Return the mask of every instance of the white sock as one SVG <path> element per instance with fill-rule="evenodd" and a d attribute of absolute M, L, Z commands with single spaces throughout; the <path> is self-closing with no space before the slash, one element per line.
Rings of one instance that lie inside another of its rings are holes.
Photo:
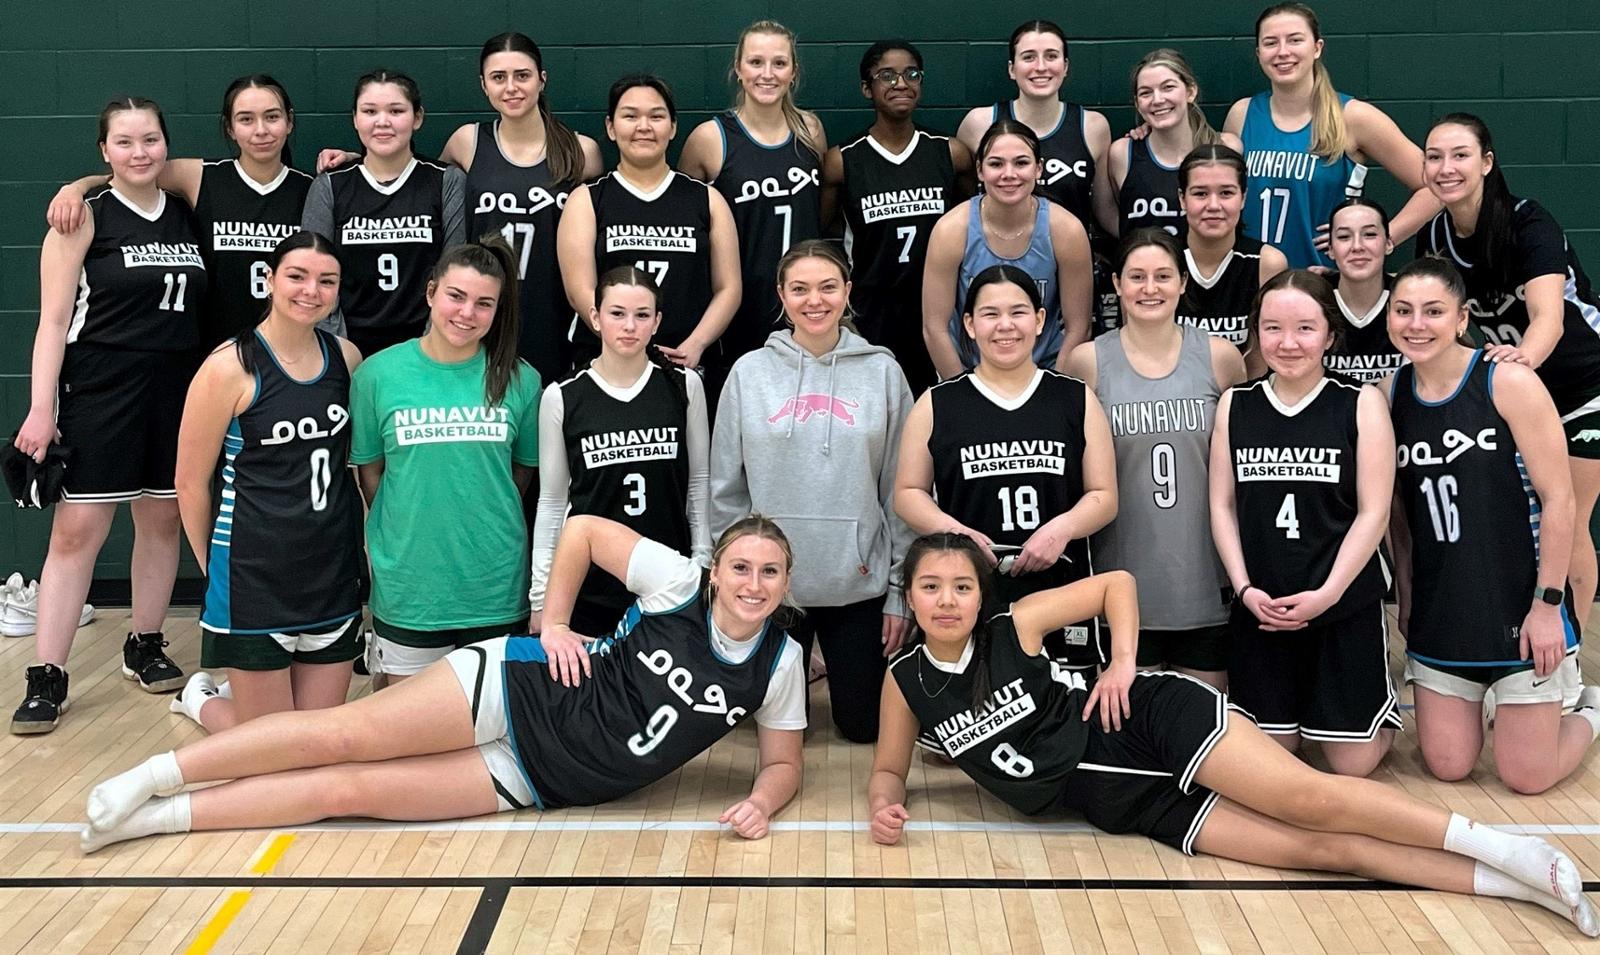
<path fill-rule="evenodd" d="M 1578 716 L 1588 722 L 1595 737 L 1600 737 L 1600 686 L 1592 685 L 1585 687 L 1580 694 L 1572 715 Z"/>
<path fill-rule="evenodd" d="M 1587 936 L 1593 938 L 1600 937 L 1600 916 L 1586 898 L 1580 897 L 1578 906 L 1567 906 L 1547 893 L 1531 887 L 1491 866 L 1478 861 L 1475 865 L 1473 890 L 1476 895 L 1520 900 L 1534 903 L 1572 922 Z"/>
<path fill-rule="evenodd" d="M 1464 855 L 1489 865 L 1539 891 L 1552 896 L 1567 906 L 1577 906 L 1582 899 L 1582 880 L 1580 872 L 1570 858 L 1547 842 L 1537 837 L 1503 832 L 1452 813 L 1443 845 L 1445 850 Z"/>
<path fill-rule="evenodd" d="M 216 691 L 218 696 L 228 699 L 233 699 L 233 695 L 231 687 L 231 681 L 226 680 L 216 685 Z"/>
<path fill-rule="evenodd" d="M 169 751 L 150 758 L 132 769 L 102 782 L 91 791 L 87 804 L 87 815 L 92 827 L 102 830 L 113 829 L 154 795 L 171 795 L 182 790 L 184 782 L 173 751 Z"/>
<path fill-rule="evenodd" d="M 176 796 L 150 799 L 143 803 L 117 825 L 108 829 L 85 827 L 80 836 L 80 847 L 84 853 L 91 853 L 115 843 L 155 834 L 189 832 L 191 827 L 190 798 L 189 793 L 180 793 Z"/>
<path fill-rule="evenodd" d="M 204 728 L 200 713 L 206 703 L 221 696 L 211 674 L 199 670 L 191 676 L 181 692 L 174 697 L 169 704 L 170 711 L 187 717 Z"/>

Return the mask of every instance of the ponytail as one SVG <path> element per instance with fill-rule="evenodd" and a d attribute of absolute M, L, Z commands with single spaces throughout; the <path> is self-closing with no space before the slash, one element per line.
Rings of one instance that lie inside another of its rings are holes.
<path fill-rule="evenodd" d="M 1319 58 L 1313 64 L 1312 118 L 1309 151 L 1331 165 L 1345 155 L 1349 142 L 1348 129 L 1344 118 L 1343 107 L 1323 60 Z M 1260 13 L 1255 23 L 1255 36 L 1259 45 L 1262 25 L 1269 18 L 1285 14 L 1299 17 L 1305 22 L 1314 43 L 1323 40 L 1318 19 L 1311 6 L 1298 2 L 1284 2 L 1270 5 Z"/>
<path fill-rule="evenodd" d="M 1004 612 L 1004 608 L 994 606 L 997 597 L 993 573 L 977 543 L 967 535 L 951 532 L 936 532 L 920 536 L 911 543 L 901 563 L 899 586 L 907 595 L 911 593 L 917 570 L 926 557 L 941 553 L 960 553 L 969 559 L 979 586 L 980 610 L 971 635 L 973 650 L 970 666 L 973 682 L 971 705 L 975 708 L 983 704 L 990 693 L 989 661 L 991 638 L 986 622 L 993 613 Z M 909 647 L 923 639 L 923 631 L 913 614 L 904 643 Z"/>
<path fill-rule="evenodd" d="M 651 294 L 654 305 L 659 316 L 660 291 L 653 277 L 642 269 L 632 265 L 620 265 L 607 270 L 599 279 L 595 287 L 594 306 L 596 312 L 600 311 L 607 291 L 613 287 L 624 286 L 643 288 Z M 672 362 L 662 351 L 653 339 L 646 343 L 645 354 L 648 361 L 656 367 L 672 387 L 673 392 L 686 412 L 688 406 L 687 375 L 695 373 Z"/>
<path fill-rule="evenodd" d="M 518 353 L 520 314 L 518 305 L 517 260 L 510 246 L 497 234 L 489 234 L 480 239 L 446 249 L 437 261 L 429 281 L 430 292 L 452 266 L 461 266 L 498 280 L 501 284 L 494 317 L 481 346 L 486 354 L 485 381 L 485 402 L 491 407 L 501 405 L 512 380 L 522 363 Z"/>
<path fill-rule="evenodd" d="M 728 78 L 735 88 L 732 110 L 736 111 L 744 104 L 745 94 L 737 79 L 737 70 L 742 57 L 744 42 L 750 35 L 758 33 L 783 37 L 789 42 L 791 59 L 795 69 L 795 77 L 789 88 L 784 91 L 780 100 L 780 109 L 796 143 L 811 151 L 815 158 L 821 159 L 823 150 L 806 120 L 806 114 L 796 105 L 795 92 L 799 86 L 801 77 L 796 34 L 789 28 L 773 20 L 758 20 L 745 28 L 739 36 Z"/>
<path fill-rule="evenodd" d="M 543 81 L 537 101 L 537 109 L 545 128 L 547 167 L 554 184 L 577 184 L 583 179 L 584 161 L 582 149 L 576 134 L 553 114 L 549 106 Z M 520 32 L 506 32 L 492 37 L 484 43 L 479 57 L 480 76 L 488 58 L 495 53 L 512 52 L 528 56 L 542 75 L 544 69 L 541 50 L 533 40 Z"/>
<path fill-rule="evenodd" d="M 1512 289 L 1517 284 L 1510 271 L 1514 256 L 1512 222 L 1516 204 L 1504 176 L 1489 129 L 1481 118 L 1470 113 L 1456 112 L 1440 117 L 1429 126 L 1428 135 L 1442 125 L 1462 126 L 1478 141 L 1482 155 L 1492 160 L 1492 167 L 1484 176 L 1481 203 L 1475 233 L 1483 237 L 1482 264 L 1497 289 Z"/>
<path fill-rule="evenodd" d="M 280 241 L 268 255 L 266 262 L 269 272 L 276 273 L 285 257 L 295 250 L 307 248 L 334 258 L 336 262 L 340 261 L 339 249 L 333 242 L 318 232 L 302 230 L 294 233 Z M 267 306 L 248 329 L 240 332 L 233 340 L 237 359 L 246 374 L 254 375 L 267 359 L 267 351 L 255 332 L 271 313 L 272 305 L 270 297 Z"/>
<path fill-rule="evenodd" d="M 1149 52 L 1136 63 L 1130 75 L 1130 84 L 1134 107 L 1137 114 L 1138 84 L 1139 76 L 1144 70 L 1155 67 L 1162 67 L 1171 71 L 1195 97 L 1187 106 L 1186 116 L 1192 139 L 1192 146 L 1208 145 L 1221 142 L 1221 137 L 1199 105 L 1200 89 L 1195 72 L 1185 57 L 1177 50 L 1170 48 L 1159 48 Z"/>

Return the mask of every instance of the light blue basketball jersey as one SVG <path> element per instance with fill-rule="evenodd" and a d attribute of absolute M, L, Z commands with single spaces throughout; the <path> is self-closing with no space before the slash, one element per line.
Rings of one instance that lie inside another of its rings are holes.
<path fill-rule="evenodd" d="M 1050 201 L 1039 196 L 1035 223 L 1026 251 L 1017 258 L 1000 257 L 990 249 L 984 235 L 980 211 L 981 195 L 971 199 L 963 257 L 958 271 L 955 304 L 949 325 L 950 335 L 965 369 L 976 367 L 979 356 L 974 342 L 966 336 L 962 323 L 962 310 L 968 289 L 973 279 L 986 268 L 998 264 L 1013 265 L 1035 279 L 1046 313 L 1045 326 L 1033 349 L 1035 364 L 1052 368 L 1064 340 L 1064 334 L 1057 282 L 1057 267 L 1049 225 Z"/>
<path fill-rule="evenodd" d="M 1342 155 L 1332 164 L 1309 152 L 1312 130 L 1310 122 L 1290 133 L 1276 127 L 1269 106 L 1270 93 L 1264 92 L 1251 97 L 1241 137 L 1248 171 L 1247 193 L 1242 215 L 1244 234 L 1282 250 L 1291 268 L 1303 268 L 1314 265 L 1333 267 L 1331 259 L 1317 251 L 1313 242 L 1319 226 L 1325 224 L 1334 206 L 1348 196 L 1361 195 L 1368 167 Z M 1340 93 L 1341 106 L 1352 98 Z"/>

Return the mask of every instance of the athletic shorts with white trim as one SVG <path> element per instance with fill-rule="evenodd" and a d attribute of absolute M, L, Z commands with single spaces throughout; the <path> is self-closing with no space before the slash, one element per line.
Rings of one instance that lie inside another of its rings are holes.
<path fill-rule="evenodd" d="M 1487 690 L 1494 690 L 1496 705 L 1554 702 L 1564 703 L 1582 687 L 1577 660 L 1578 647 L 1573 647 L 1553 674 L 1540 678 L 1536 675 L 1531 663 L 1512 667 L 1499 666 L 1479 667 L 1444 667 L 1425 664 L 1413 658 L 1407 658 L 1404 677 L 1407 683 L 1414 683 L 1440 694 L 1469 701 L 1482 701 Z"/>
<path fill-rule="evenodd" d="M 1200 766 L 1227 729 L 1230 709 L 1249 719 L 1249 714 L 1230 704 L 1226 695 L 1198 680 L 1182 674 L 1140 672 L 1128 691 L 1132 715 L 1124 720 L 1120 731 L 1104 732 L 1098 719 L 1091 719 L 1087 746 L 1063 793 L 1063 803 L 1082 813 L 1088 822 L 1109 834 L 1140 833 L 1193 856 L 1193 843 L 1219 795 L 1193 782 Z"/>
<path fill-rule="evenodd" d="M 57 423 L 63 445 L 74 450 L 64 479 L 62 501 L 112 504 L 144 497 L 176 499 L 174 479 L 178 431 L 187 390 L 195 368 L 194 358 L 187 353 L 135 351 L 75 343 L 67 348 L 59 378 Z"/>
<path fill-rule="evenodd" d="M 361 616 L 357 614 L 347 620 L 311 631 L 260 633 L 221 632 L 202 629 L 201 666 L 208 669 L 227 668 L 255 671 L 268 671 L 288 668 L 293 663 L 325 664 L 350 662 L 363 653 L 364 646 L 360 638 Z"/>
<path fill-rule="evenodd" d="M 1323 742 L 1371 741 L 1381 729 L 1402 727 L 1396 691 L 1388 671 L 1386 614 L 1380 599 L 1332 622 L 1314 620 L 1301 631 L 1263 631 L 1252 613 L 1237 601 L 1230 617 L 1231 637 L 1228 695 L 1232 701 L 1253 715 L 1262 731 L 1276 735 L 1292 735 Z"/>
<path fill-rule="evenodd" d="M 503 624 L 423 631 L 395 627 L 375 617 L 373 621 L 375 652 L 381 673 L 399 676 L 413 676 L 456 649 L 499 637 L 522 632 L 526 621 L 521 619 Z"/>
<path fill-rule="evenodd" d="M 507 637 L 499 637 L 454 650 L 443 658 L 457 677 L 470 706 L 477 749 L 484 761 L 496 791 L 498 810 L 502 812 L 533 807 L 536 800 L 509 740 L 504 679 Z"/>

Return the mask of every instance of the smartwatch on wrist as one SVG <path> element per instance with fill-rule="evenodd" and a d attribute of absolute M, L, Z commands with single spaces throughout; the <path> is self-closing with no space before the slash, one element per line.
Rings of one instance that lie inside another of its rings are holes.
<path fill-rule="evenodd" d="M 1536 587 L 1534 594 L 1535 599 L 1551 606 L 1559 606 L 1563 604 L 1565 595 L 1563 588 L 1551 587 Z"/>

